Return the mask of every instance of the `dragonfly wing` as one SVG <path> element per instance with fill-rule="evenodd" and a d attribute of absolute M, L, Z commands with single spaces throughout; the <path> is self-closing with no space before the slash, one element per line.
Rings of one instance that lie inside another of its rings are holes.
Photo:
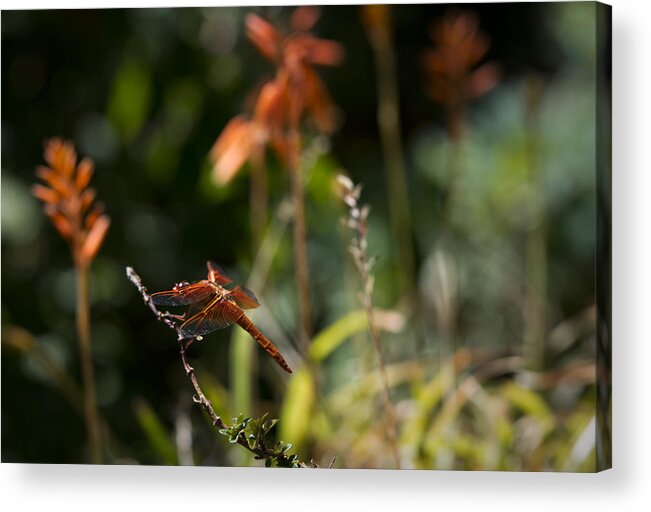
<path fill-rule="evenodd" d="M 243 286 L 237 286 L 229 293 L 229 298 L 236 303 L 236 305 L 243 309 L 251 309 L 259 307 L 260 305 L 256 297 L 252 291 L 247 288 Z"/>
<path fill-rule="evenodd" d="M 226 285 L 232 282 L 232 281 L 221 267 L 212 261 L 207 261 L 208 274 L 208 278 L 212 281 L 217 283 L 221 285 Z"/>
<path fill-rule="evenodd" d="M 240 308 L 226 300 L 219 299 L 210 303 L 201 311 L 191 317 L 181 325 L 180 329 L 184 338 L 190 338 L 204 335 L 209 333 L 229 326 L 235 323 L 240 318 L 243 313 Z"/>
<path fill-rule="evenodd" d="M 196 304 L 204 301 L 210 298 L 215 292 L 211 284 L 207 281 L 202 281 L 192 284 L 187 284 L 176 286 L 172 290 L 154 293 L 150 296 L 155 305 L 177 306 L 182 306 Z"/>

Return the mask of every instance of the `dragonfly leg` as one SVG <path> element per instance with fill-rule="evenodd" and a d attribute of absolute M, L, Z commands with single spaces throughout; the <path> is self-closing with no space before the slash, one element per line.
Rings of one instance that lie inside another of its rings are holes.
<path fill-rule="evenodd" d="M 167 318 L 175 320 L 184 321 L 186 316 L 185 313 L 179 315 L 177 314 L 173 314 L 169 312 L 161 312 L 161 316 L 164 318 Z"/>

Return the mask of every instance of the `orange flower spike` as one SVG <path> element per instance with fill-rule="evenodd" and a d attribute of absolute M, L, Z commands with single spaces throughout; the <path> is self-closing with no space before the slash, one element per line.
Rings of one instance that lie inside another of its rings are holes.
<path fill-rule="evenodd" d="M 486 64 L 474 70 L 473 69 L 487 53 L 489 48 L 489 42 L 487 36 L 480 32 L 478 19 L 474 14 L 467 12 L 446 14 L 442 20 L 438 20 L 431 25 L 430 35 L 436 46 L 425 55 L 425 65 L 431 76 L 432 87 L 431 92 L 435 99 L 443 104 L 463 100 L 459 95 L 475 98 L 491 89 L 499 81 L 499 73 L 496 64 Z"/>
<path fill-rule="evenodd" d="M 269 144 L 282 160 L 286 162 L 290 144 L 286 139 L 289 126 L 297 126 L 306 112 L 310 114 L 319 130 L 327 133 L 333 130 L 332 103 L 323 84 L 311 68 L 312 64 L 332 66 L 340 63 L 344 55 L 343 47 L 337 42 L 317 38 L 308 32 L 320 18 L 320 9 L 310 6 L 296 8 L 291 16 L 289 25 L 293 32 L 288 35 L 284 34 L 273 25 L 255 14 L 248 14 L 245 19 L 247 36 L 260 53 L 276 65 L 276 77 L 261 88 L 254 103 L 252 119 L 241 115 L 234 118 L 227 124 L 211 149 L 210 155 L 213 165 L 213 178 L 216 184 L 222 186 L 229 183 L 256 151 L 263 149 L 262 145 Z"/>
<path fill-rule="evenodd" d="M 92 209 L 91 214 L 85 215 L 91 208 L 95 199 L 96 191 L 88 186 L 92 177 L 94 165 L 90 159 L 83 159 L 77 166 L 77 156 L 72 142 L 65 142 L 58 138 L 54 138 L 45 143 L 44 158 L 50 167 L 39 166 L 35 172 L 47 185 L 36 184 L 32 188 L 33 195 L 44 202 L 44 212 L 50 219 L 58 233 L 69 243 L 73 257 L 78 264 L 87 265 L 94 258 L 102 244 L 111 222 L 107 216 L 100 222 L 101 217 L 97 205 Z"/>
<path fill-rule="evenodd" d="M 295 9 L 290 18 L 289 25 L 292 31 L 289 35 L 284 35 L 272 25 L 258 16 L 251 14 L 246 17 L 247 34 L 256 47 L 268 58 L 277 64 L 277 74 L 273 85 L 264 87 L 262 93 L 269 95 L 260 99 L 256 108 L 271 113 L 270 104 L 275 95 L 274 106 L 280 108 L 281 103 L 285 103 L 287 113 L 281 117 L 275 109 L 273 119 L 265 118 L 265 122 L 272 121 L 271 126 L 267 126 L 262 121 L 260 128 L 270 131 L 278 128 L 280 121 L 295 125 L 299 122 L 306 110 L 314 116 L 317 127 L 326 132 L 331 131 L 332 121 L 328 119 L 331 108 L 331 101 L 324 86 L 312 70 L 311 65 L 336 66 L 344 59 L 344 49 L 338 42 L 317 38 L 309 32 L 320 18 L 321 12 L 316 6 L 303 6 Z M 287 102 L 280 101 L 280 94 L 283 90 L 287 97 Z M 256 113 L 256 120 L 260 122 L 263 118 Z"/>

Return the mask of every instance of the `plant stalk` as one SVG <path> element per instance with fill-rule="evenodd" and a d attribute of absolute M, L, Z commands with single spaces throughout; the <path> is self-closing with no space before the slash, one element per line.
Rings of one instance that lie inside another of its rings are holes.
<path fill-rule="evenodd" d="M 263 239 L 267 222 L 268 208 L 268 192 L 267 175 L 264 158 L 264 147 L 256 147 L 252 153 L 250 171 L 250 216 L 253 253 L 256 253 Z"/>
<path fill-rule="evenodd" d="M 412 304 L 417 300 L 414 285 L 414 259 L 407 175 L 403 152 L 400 123 L 399 102 L 394 50 L 388 19 L 385 26 L 375 26 L 369 30 L 369 39 L 374 52 L 376 67 L 378 103 L 377 116 L 387 179 L 387 193 L 391 226 L 395 252 L 399 266 L 396 276 L 399 289 L 405 289 Z"/>
<path fill-rule="evenodd" d="M 298 129 L 294 128 L 291 134 L 292 158 L 291 156 L 290 173 L 292 200 L 294 211 L 293 234 L 295 274 L 299 313 L 299 340 L 302 351 L 307 355 L 309 347 L 309 341 L 312 333 L 311 314 L 311 305 L 309 275 L 306 228 L 305 207 L 305 189 L 301 166 L 301 137 Z"/>
<path fill-rule="evenodd" d="M 89 266 L 78 262 L 75 267 L 76 275 L 76 322 L 82 372 L 83 386 L 83 405 L 85 421 L 89 439 L 91 462 L 95 464 L 102 464 L 102 445 L 100 424 L 96 401 L 96 390 L 91 348 L 90 327 L 89 282 Z"/>
<path fill-rule="evenodd" d="M 532 77 L 527 82 L 525 111 L 526 115 L 526 148 L 528 161 L 529 183 L 529 207 L 530 223 L 526 232 L 525 266 L 526 284 L 524 302 L 524 354 L 528 369 L 540 371 L 544 369 L 545 359 L 545 345 L 547 329 L 546 299 L 547 293 L 547 232 L 544 191 L 540 170 L 539 119 L 544 86 L 540 78 Z"/>
<path fill-rule="evenodd" d="M 375 319 L 371 297 L 368 291 L 370 287 L 370 276 L 366 270 L 360 269 L 362 275 L 364 291 L 362 295 L 368 321 L 369 330 L 373 346 L 382 383 L 382 390 L 385 413 L 387 420 L 387 431 L 396 469 L 400 469 L 401 465 L 398 445 L 397 424 L 395 413 L 391 399 L 389 383 L 384 359 L 381 348 L 379 331 Z"/>

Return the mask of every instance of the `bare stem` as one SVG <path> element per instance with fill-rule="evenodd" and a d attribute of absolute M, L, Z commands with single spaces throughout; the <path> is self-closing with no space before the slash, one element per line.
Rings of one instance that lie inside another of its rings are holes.
<path fill-rule="evenodd" d="M 450 149 L 448 157 L 448 173 L 446 186 L 443 191 L 443 195 L 441 203 L 441 215 L 440 222 L 442 227 L 452 233 L 453 229 L 453 210 L 454 210 L 458 187 L 461 180 L 463 171 L 462 166 L 462 140 L 460 136 L 450 136 Z"/>
<path fill-rule="evenodd" d="M 305 206 L 305 194 L 301 163 L 301 137 L 298 129 L 294 129 L 291 136 L 293 152 L 290 172 L 292 199 L 294 210 L 293 237 L 295 273 L 299 313 L 299 341 L 304 354 L 308 353 L 310 337 L 312 333 L 311 314 L 311 306 L 306 229 Z"/>
<path fill-rule="evenodd" d="M 96 402 L 95 380 L 92 359 L 90 333 L 89 294 L 88 266 L 78 262 L 75 268 L 76 272 L 76 321 L 83 381 L 83 405 L 85 421 L 89 439 L 91 459 L 93 464 L 102 464 L 102 445 L 100 425 Z"/>
<path fill-rule="evenodd" d="M 369 39 L 374 52 L 376 66 L 378 101 L 377 117 L 387 178 L 387 195 L 389 203 L 389 211 L 394 243 L 394 249 L 399 265 L 398 282 L 407 292 L 412 304 L 416 299 L 416 292 L 414 288 L 414 260 L 406 167 L 404 159 L 401 135 L 398 90 L 396 77 L 395 60 L 389 19 L 383 24 L 372 24 L 368 29 Z"/>
<path fill-rule="evenodd" d="M 362 294 L 368 322 L 370 335 L 372 342 L 382 382 L 382 390 L 385 413 L 387 418 L 387 430 L 394 460 L 397 469 L 401 468 L 397 434 L 397 422 L 393 406 L 390 395 L 390 390 L 385 363 L 381 348 L 379 330 L 374 315 L 371 295 L 367 293 Z M 368 272 L 362 272 L 363 288 L 366 289 L 371 281 Z"/>
<path fill-rule="evenodd" d="M 547 326 L 546 297 L 547 293 L 547 227 L 546 222 L 544 189 L 541 183 L 539 134 L 540 112 L 544 91 L 541 79 L 529 78 L 527 85 L 527 93 L 525 109 L 526 115 L 526 151 L 528 162 L 529 194 L 529 207 L 530 223 L 526 232 L 525 267 L 526 284 L 524 302 L 524 352 L 529 369 L 541 371 L 544 367 Z"/>
<path fill-rule="evenodd" d="M 183 339 L 180 327 L 175 321 L 175 317 L 164 312 L 159 311 L 144 286 L 140 277 L 133 268 L 127 266 L 126 273 L 128 278 L 136 287 L 140 293 L 145 303 L 149 308 L 157 319 L 162 322 L 177 333 L 177 340 L 184 370 L 191 382 L 195 393 L 193 397 L 193 401 L 201 406 L 208 415 L 211 421 L 212 425 L 220 430 L 228 428 L 219 415 L 217 415 L 212 405 L 203 392 L 196 377 L 194 369 L 187 361 L 186 350 L 193 342 L 198 340 L 198 338 Z M 256 458 L 265 460 L 274 458 L 279 459 L 278 455 L 271 452 L 264 446 L 259 446 L 252 449 L 244 438 L 238 437 L 235 442 L 249 451 L 254 454 Z M 314 467 L 305 463 L 300 462 L 300 467 Z"/>
<path fill-rule="evenodd" d="M 344 220 L 346 226 L 350 228 L 354 234 L 349 249 L 362 280 L 362 289 L 359 296 L 366 312 L 371 340 L 381 380 L 387 432 L 396 468 L 400 469 L 400 457 L 397 432 L 397 422 L 390 394 L 390 390 L 385 363 L 381 347 L 379 330 L 374 316 L 372 298 L 373 286 L 373 279 L 371 272 L 374 262 L 367 257 L 367 220 L 369 209 L 366 205 L 359 205 L 359 197 L 361 193 L 361 185 L 355 186 L 349 178 L 340 175 L 338 180 L 341 187 L 341 197 L 349 209 L 349 214 Z"/>
<path fill-rule="evenodd" d="M 267 221 L 268 203 L 267 177 L 264 158 L 264 147 L 257 147 L 252 153 L 250 176 L 251 180 L 250 195 L 250 216 L 252 240 L 255 254 L 262 242 Z"/>
<path fill-rule="evenodd" d="M 256 248 L 255 256 L 246 285 L 250 289 L 262 293 L 265 287 L 273 261 L 277 253 L 284 234 L 294 215 L 293 198 L 290 191 L 280 202 L 265 228 L 265 233 Z M 231 373 L 231 384 L 235 403 L 239 412 L 248 413 L 252 402 L 253 376 L 256 354 L 255 347 L 246 336 L 235 330 L 231 338 L 230 359 L 234 369 Z M 317 159 L 328 150 L 328 140 L 323 137 L 317 137 L 303 150 L 301 164 L 304 174 L 304 179 L 308 184 L 312 175 L 311 171 Z M 288 346 L 283 350 L 292 353 L 292 348 Z"/>

